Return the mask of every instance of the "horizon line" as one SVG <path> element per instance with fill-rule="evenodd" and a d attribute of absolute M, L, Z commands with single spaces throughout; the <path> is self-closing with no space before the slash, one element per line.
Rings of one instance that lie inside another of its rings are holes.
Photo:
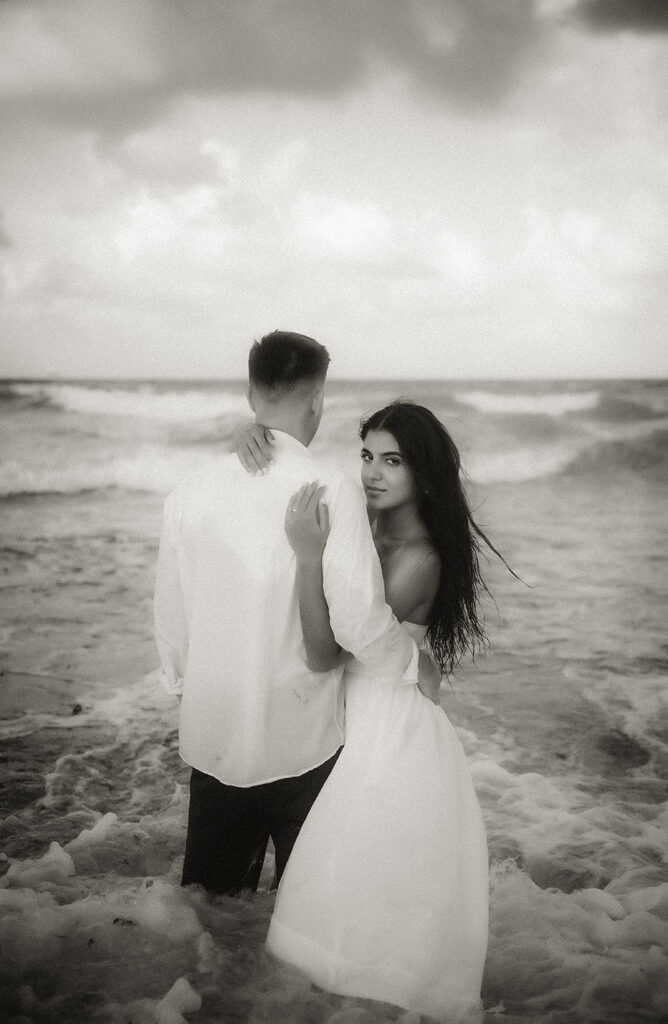
<path fill-rule="evenodd" d="M 603 383 L 629 381 L 642 382 L 668 382 L 668 373 L 653 376 L 639 375 L 596 376 L 592 375 L 574 376 L 456 376 L 374 377 L 370 376 L 348 377 L 327 376 L 327 383 L 346 384 L 372 383 L 376 384 L 404 382 L 413 383 L 525 383 L 596 382 Z M 179 376 L 169 377 L 133 376 L 67 376 L 58 374 L 50 376 L 0 376 L 0 384 L 8 385 L 25 383 L 46 384 L 97 384 L 104 383 L 127 384 L 248 384 L 248 377 L 228 377 L 218 376 L 196 377 Z"/>

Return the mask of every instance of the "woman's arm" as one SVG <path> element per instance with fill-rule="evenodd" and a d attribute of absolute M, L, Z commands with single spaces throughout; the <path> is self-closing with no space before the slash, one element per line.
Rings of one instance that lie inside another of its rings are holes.
<path fill-rule="evenodd" d="M 419 543 L 412 547 L 402 549 L 399 556 L 383 567 L 387 599 L 400 621 L 410 623 L 426 623 L 438 588 L 441 570 L 441 560 L 429 544 Z M 419 655 L 417 684 L 422 694 L 440 706 L 441 671 L 422 648 Z"/>
<path fill-rule="evenodd" d="M 285 528 L 288 539 L 296 555 L 297 568 L 296 580 L 301 622 L 309 669 L 318 672 L 324 672 L 333 669 L 345 659 L 345 654 L 337 643 L 331 628 L 328 608 L 323 586 L 322 555 L 329 532 L 328 507 L 321 500 L 323 489 L 316 482 L 303 486 L 291 499 L 286 512 Z"/>

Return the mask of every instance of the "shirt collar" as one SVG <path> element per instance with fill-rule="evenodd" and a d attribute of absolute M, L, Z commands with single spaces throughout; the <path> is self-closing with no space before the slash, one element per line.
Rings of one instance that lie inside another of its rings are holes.
<path fill-rule="evenodd" d="M 275 437 L 278 450 L 290 451 L 304 455 L 309 453 L 309 449 L 303 443 L 293 436 L 283 431 L 274 428 L 270 428 Z"/>

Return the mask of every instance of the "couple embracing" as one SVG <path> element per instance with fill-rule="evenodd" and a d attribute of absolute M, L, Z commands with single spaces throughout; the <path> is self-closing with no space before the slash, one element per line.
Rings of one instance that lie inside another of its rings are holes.
<path fill-rule="evenodd" d="M 192 770 L 183 884 L 198 884 L 214 894 L 256 889 L 269 837 L 274 842 L 278 892 L 267 940 L 267 950 L 331 992 L 383 1001 L 439 1019 L 476 1019 L 487 940 L 488 861 L 483 823 L 464 754 L 454 730 L 437 701 L 437 680 L 485 638 L 477 615 L 479 531 L 471 517 L 459 477 L 459 453 L 444 427 L 425 407 L 397 401 L 367 418 L 360 427 L 362 489 L 347 475 L 324 465 L 308 451 L 320 423 L 329 356 L 325 347 L 304 335 L 275 331 L 254 344 L 249 354 L 249 398 L 257 423 L 237 441 L 238 451 L 179 485 L 166 501 L 155 593 L 156 634 L 166 689 L 180 698 L 180 754 Z"/>

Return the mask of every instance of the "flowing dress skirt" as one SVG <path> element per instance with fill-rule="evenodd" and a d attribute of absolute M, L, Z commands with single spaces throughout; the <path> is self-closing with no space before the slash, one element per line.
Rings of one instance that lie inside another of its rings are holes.
<path fill-rule="evenodd" d="M 462 746 L 444 711 L 425 698 L 415 686 L 363 674 L 354 664 L 346 673 L 346 745 L 301 830 L 281 882 L 266 944 L 273 955 L 301 969 L 315 984 L 331 992 L 380 1000 L 446 1021 L 478 1020 L 481 982 L 486 952 L 488 919 L 488 859 L 483 821 Z"/>

